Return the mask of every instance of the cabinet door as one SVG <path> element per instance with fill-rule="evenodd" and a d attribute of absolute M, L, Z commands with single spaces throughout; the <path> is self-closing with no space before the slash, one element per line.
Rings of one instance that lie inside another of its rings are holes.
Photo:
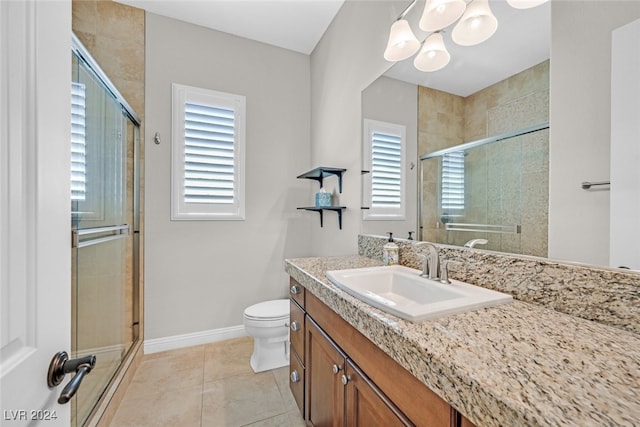
<path fill-rule="evenodd" d="M 460 421 L 460 426 L 463 427 L 476 427 L 473 423 L 466 418 L 464 416 L 460 415 L 461 423 Z"/>
<path fill-rule="evenodd" d="M 406 417 L 404 417 L 401 413 L 361 371 L 348 359 L 342 383 L 346 383 L 346 416 L 347 426 L 352 427 L 391 427 L 414 426 Z"/>
<path fill-rule="evenodd" d="M 306 409 L 307 413 L 306 418 L 309 425 L 317 427 L 344 427 L 344 386 L 341 379 L 344 370 L 345 356 L 315 323 L 311 318 L 307 317 L 305 324 L 306 334 Z"/>

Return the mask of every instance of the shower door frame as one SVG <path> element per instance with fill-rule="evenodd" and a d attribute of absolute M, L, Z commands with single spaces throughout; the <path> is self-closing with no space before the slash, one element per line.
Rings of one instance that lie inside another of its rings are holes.
<path fill-rule="evenodd" d="M 132 243 L 132 279 L 133 283 L 132 312 L 132 342 L 120 365 L 109 381 L 102 393 L 85 420 L 84 426 L 94 426 L 108 418 L 107 412 L 113 412 L 113 408 L 109 411 L 111 401 L 118 401 L 118 388 L 126 379 L 127 371 L 135 367 L 137 357 L 141 350 L 142 336 L 142 331 L 140 327 L 141 316 L 140 275 L 140 207 L 141 121 L 139 117 L 92 56 L 76 35 L 72 33 L 71 48 L 72 52 L 94 75 L 120 106 L 122 112 L 131 122 L 134 126 L 133 155 L 133 222 L 131 231 Z"/>

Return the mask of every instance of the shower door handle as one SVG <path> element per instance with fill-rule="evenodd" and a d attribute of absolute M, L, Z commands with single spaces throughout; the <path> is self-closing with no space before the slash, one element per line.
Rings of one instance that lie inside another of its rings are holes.
<path fill-rule="evenodd" d="M 58 404 L 65 404 L 75 395 L 84 378 L 96 366 L 96 355 L 91 355 L 74 359 L 69 359 L 68 355 L 65 351 L 61 351 L 54 356 L 50 364 L 47 376 L 47 385 L 51 388 L 58 386 L 63 380 L 67 373 L 75 372 L 75 374 L 69 383 L 65 386 L 58 399 Z"/>

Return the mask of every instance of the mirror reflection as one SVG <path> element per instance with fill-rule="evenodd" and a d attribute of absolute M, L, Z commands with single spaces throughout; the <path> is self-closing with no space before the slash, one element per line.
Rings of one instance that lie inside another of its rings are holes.
<path fill-rule="evenodd" d="M 423 240 L 462 246 L 473 240 L 483 239 L 483 248 L 499 251 L 547 257 L 549 131 L 547 127 L 549 99 L 549 60 L 465 97 L 418 85 L 418 152 L 422 174 L 419 183 L 421 199 L 418 204 L 419 238 Z"/>
<path fill-rule="evenodd" d="M 637 74 L 631 60 L 638 48 L 638 39 L 621 33 L 623 28 L 640 26 L 640 2 L 616 1 L 555 1 L 544 3 L 549 6 L 545 27 L 539 27 L 538 33 L 548 32 L 547 56 L 514 71 L 510 64 L 513 54 L 490 45 L 500 34 L 510 20 L 498 16 L 502 0 L 489 0 L 500 24 L 495 35 L 486 42 L 465 49 L 475 52 L 488 49 L 474 58 L 463 58 L 464 50 L 451 43 L 445 29 L 444 41 L 451 54 L 451 62 L 440 71 L 422 74 L 422 79 L 417 81 L 412 60 L 399 61 L 362 92 L 363 118 L 377 109 L 367 104 L 374 98 L 385 98 L 379 89 L 381 81 L 387 86 L 413 85 L 415 95 L 403 97 L 409 100 L 405 110 L 412 110 L 407 116 L 418 117 L 430 113 L 432 122 L 425 128 L 434 132 L 449 127 L 458 129 L 453 141 L 445 132 L 425 139 L 424 127 L 415 126 L 416 144 L 411 146 L 411 127 L 407 124 L 407 139 L 409 158 L 419 158 L 444 148 L 490 135 L 489 128 L 500 121 L 494 113 L 485 127 L 486 133 L 473 135 L 469 128 L 483 129 L 471 126 L 478 116 L 466 113 L 464 104 L 455 116 L 432 110 L 416 101 L 420 87 L 434 98 L 444 91 L 450 103 L 452 95 L 468 98 L 498 82 L 513 79 L 513 86 L 529 87 L 529 80 L 515 77 L 524 70 L 547 67 L 548 85 L 546 112 L 550 125 L 548 143 L 548 189 L 547 256 L 552 259 L 613 267 L 625 267 L 640 270 L 640 253 L 636 249 L 640 227 L 634 210 L 629 208 L 629 202 L 637 203 L 640 192 L 637 179 L 620 179 L 618 175 L 627 170 L 617 159 L 633 159 L 637 137 L 629 137 L 632 120 L 627 117 L 637 116 L 638 107 L 632 100 L 639 99 L 635 83 Z M 362 233 L 383 235 L 385 231 L 394 231 L 398 237 L 406 237 L 406 230 L 415 230 L 423 215 L 385 224 L 362 221 Z M 510 36 L 525 54 L 530 51 L 530 41 L 519 38 L 536 32 L 521 24 L 521 31 Z M 408 211 L 418 212 L 423 193 L 416 190 L 417 197 L 407 199 Z M 407 184 L 420 181 L 415 171 L 407 165 Z M 482 83 L 495 70 L 506 72 L 501 78 Z M 584 189 L 583 182 L 607 182 L 612 184 Z M 518 115 L 517 108 L 507 122 L 528 116 L 533 109 Z M 442 216 L 437 204 L 428 209 L 433 210 L 431 222 Z M 622 79 L 614 70 L 629 70 L 630 79 Z M 417 17 L 408 16 L 412 29 L 417 28 Z M 468 240 L 461 238 L 448 240 L 463 245 L 473 238 Z M 521 228 L 520 241 L 522 247 L 526 243 L 525 232 Z M 400 92 L 386 92 L 395 102 Z M 621 199 L 626 203 L 624 208 L 617 207 L 615 201 Z M 615 93 L 624 93 L 626 101 L 615 98 Z M 475 59 L 480 61 L 481 68 L 470 67 Z M 516 250 L 503 247 L 497 249 L 509 252 Z M 386 117 L 378 115 L 375 119 L 384 121 Z M 529 188 L 522 188 L 522 195 L 529 192 Z M 435 167 L 431 174 L 439 174 Z"/>

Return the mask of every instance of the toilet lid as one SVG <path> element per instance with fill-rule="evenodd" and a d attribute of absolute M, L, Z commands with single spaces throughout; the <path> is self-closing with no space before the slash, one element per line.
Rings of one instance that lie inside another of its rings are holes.
<path fill-rule="evenodd" d="M 289 299 L 282 299 L 276 300 L 267 301 L 255 304 L 246 308 L 244 312 L 244 316 L 256 319 L 274 319 L 288 317 L 289 315 Z"/>

